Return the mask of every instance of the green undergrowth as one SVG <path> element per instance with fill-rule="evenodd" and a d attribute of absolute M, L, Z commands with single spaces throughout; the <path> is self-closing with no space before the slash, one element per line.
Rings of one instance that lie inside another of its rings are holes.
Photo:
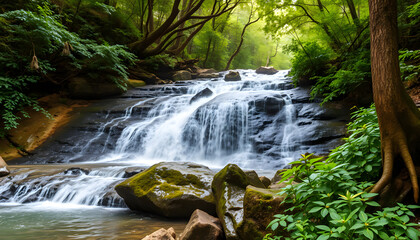
<path fill-rule="evenodd" d="M 0 78 L 0 105 L 1 125 L 0 138 L 7 131 L 18 126 L 18 122 L 21 117 L 30 117 L 26 109 L 30 107 L 37 111 L 42 111 L 48 115 L 36 101 L 37 95 L 36 90 L 44 91 L 49 88 L 54 88 L 58 91 L 64 88 L 71 76 L 86 76 L 93 81 L 110 81 L 125 90 L 128 76 L 127 67 L 135 60 L 135 56 L 122 45 L 110 45 L 104 41 L 100 43 L 94 40 L 81 38 L 77 33 L 69 31 L 63 23 L 59 14 L 53 11 L 54 7 L 46 2 L 42 5 L 38 5 L 36 9 L 30 10 L 18 10 L 10 11 L 0 14 L 0 63 L 3 72 Z"/>
<path fill-rule="evenodd" d="M 266 235 L 265 239 L 314 239 L 318 240 L 331 239 L 419 239 L 420 231 L 414 228 L 418 224 L 409 222 L 411 217 L 415 217 L 412 210 L 420 207 L 412 205 L 406 206 L 399 203 L 396 207 L 381 208 L 379 204 L 371 199 L 377 194 L 368 193 L 367 189 L 373 185 L 380 175 L 381 165 L 379 128 L 375 109 L 373 105 L 369 108 L 363 108 L 353 112 L 353 120 L 348 127 L 349 137 L 344 139 L 345 143 L 333 150 L 326 159 L 316 158 L 311 154 L 302 156 L 301 160 L 290 163 L 294 166 L 283 173 L 282 181 L 292 181 L 296 179 L 301 183 L 288 185 L 281 193 L 287 196 L 282 204 L 293 204 L 284 213 L 276 214 L 274 219 L 267 227 L 272 230 L 271 234 Z M 286 230 L 290 235 L 286 237 L 281 235 Z"/>

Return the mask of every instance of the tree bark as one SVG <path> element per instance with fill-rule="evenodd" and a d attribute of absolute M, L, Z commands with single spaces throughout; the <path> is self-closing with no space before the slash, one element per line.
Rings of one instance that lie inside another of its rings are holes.
<path fill-rule="evenodd" d="M 381 136 L 381 143 L 383 170 L 382 176 L 370 192 L 378 193 L 382 192 L 388 185 L 392 184 L 397 176 L 406 171 L 412 187 L 415 202 L 418 202 L 419 195 L 418 178 L 416 172 L 416 166 L 420 166 L 420 113 L 414 103 L 405 90 L 400 77 L 400 73 L 398 57 L 397 0 L 369 0 L 371 45 L 371 62 L 373 94 L 378 117 Z"/>

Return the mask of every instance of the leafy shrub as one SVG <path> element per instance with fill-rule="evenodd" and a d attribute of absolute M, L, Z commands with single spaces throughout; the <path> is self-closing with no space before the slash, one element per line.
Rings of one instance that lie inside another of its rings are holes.
<path fill-rule="evenodd" d="M 332 57 L 332 51 L 319 45 L 319 44 L 315 42 L 303 43 L 303 47 L 294 39 L 291 44 L 287 46 L 284 50 L 289 53 L 293 53 L 293 57 L 291 60 L 292 68 L 290 73 L 293 77 L 294 85 L 300 85 L 304 84 L 308 81 L 314 76 L 324 76 L 326 71 L 328 68 L 327 64 L 328 64 Z"/>
<path fill-rule="evenodd" d="M 324 76 L 315 75 L 312 77 L 317 83 L 312 87 L 311 92 L 312 97 L 323 97 L 323 103 L 333 100 L 341 96 L 345 96 L 362 84 L 367 83 L 371 81 L 370 62 L 369 58 L 370 52 L 367 48 L 355 51 L 354 53 L 348 55 L 346 59 L 341 65 L 340 70 L 335 67 L 328 70 L 328 75 Z"/>
<path fill-rule="evenodd" d="M 379 130 L 374 107 L 366 109 L 361 109 L 353 114 L 354 121 L 349 126 L 350 137 L 345 139 L 345 144 L 333 150 L 327 159 L 323 163 L 322 158 L 313 158 L 312 154 L 303 156 L 299 161 L 292 162 L 293 167 L 283 173 L 283 182 L 288 178 L 290 182 L 298 178 L 300 183 L 288 186 L 279 194 L 286 194 L 285 202 L 294 205 L 283 214 L 277 214 L 268 227 L 272 230 L 274 234 L 268 234 L 264 239 L 379 239 L 418 239 L 420 232 L 414 228 L 417 224 L 409 223 L 410 217 L 415 217 L 411 210 L 420 207 L 411 205 L 407 206 L 400 204 L 394 207 L 381 209 L 379 204 L 369 199 L 377 194 L 364 192 L 365 189 L 373 185 L 373 181 L 379 177 L 379 173 L 381 161 L 380 154 Z M 277 236 L 280 230 L 289 232 L 290 236 Z"/>
<path fill-rule="evenodd" d="M 135 59 L 134 55 L 128 52 L 124 46 L 114 45 L 98 44 L 91 40 L 82 39 L 76 34 L 68 31 L 48 5 L 38 6 L 38 12 L 23 10 L 8 11 L 0 15 L 0 62 L 3 74 L 0 79 L 0 112 L 2 120 L 2 129 L 0 136 L 4 136 L 4 132 L 18 126 L 17 120 L 22 117 L 29 117 L 24 109 L 29 106 L 36 110 L 45 112 L 34 99 L 28 96 L 33 86 L 42 80 L 51 81 L 50 74 L 58 70 L 65 75 L 69 75 L 68 71 L 86 74 L 93 76 L 100 74 L 124 89 L 127 76 L 127 65 Z M 35 55 L 39 68 L 30 69 L 30 64 Z M 66 46 L 69 54 L 63 54 Z"/>
<path fill-rule="evenodd" d="M 402 80 L 406 82 L 410 85 L 414 85 L 419 83 L 420 75 L 420 50 L 401 50 L 399 51 L 399 55 L 401 74 Z"/>

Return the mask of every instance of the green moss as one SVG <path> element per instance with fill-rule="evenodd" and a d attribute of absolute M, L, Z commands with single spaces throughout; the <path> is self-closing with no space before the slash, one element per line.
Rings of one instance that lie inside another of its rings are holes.
<path fill-rule="evenodd" d="M 198 189 L 201 189 L 205 187 L 204 183 L 200 181 L 198 177 L 192 174 L 183 175 L 182 173 L 176 170 L 169 169 L 165 167 L 159 169 L 158 166 L 153 166 L 146 170 L 136 175 L 117 185 L 117 187 L 122 187 L 127 186 L 131 188 L 136 196 L 142 196 L 147 194 L 151 191 L 153 191 L 158 185 L 160 190 L 164 191 L 166 193 L 165 198 L 174 198 L 183 194 L 183 192 L 179 186 L 185 186 L 190 185 Z M 211 202 L 213 200 L 213 196 L 207 197 Z M 196 190 L 200 194 L 205 193 L 202 191 Z"/>
<path fill-rule="evenodd" d="M 136 196 L 140 196 L 145 195 L 157 185 L 161 183 L 155 178 L 155 176 L 154 172 L 156 168 L 157 167 L 153 166 L 152 167 L 132 177 L 117 185 L 116 188 L 121 187 L 123 187 L 127 186 L 131 188 Z"/>
<path fill-rule="evenodd" d="M 173 199 L 178 197 L 184 194 L 183 193 L 180 188 L 173 185 L 171 185 L 167 183 L 162 183 L 159 187 L 160 190 L 166 193 L 167 194 L 163 196 L 163 198 L 168 199 Z"/>
<path fill-rule="evenodd" d="M 233 164 L 228 164 L 214 176 L 213 184 L 214 182 L 216 186 L 217 185 L 221 185 L 222 184 L 220 183 L 225 181 L 231 184 L 235 185 L 239 187 L 246 188 L 246 187 L 249 183 L 248 179 L 246 175 L 237 165 Z"/>

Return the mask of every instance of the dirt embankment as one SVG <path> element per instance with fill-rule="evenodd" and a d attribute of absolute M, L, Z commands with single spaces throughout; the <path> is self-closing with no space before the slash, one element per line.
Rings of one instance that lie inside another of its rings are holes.
<path fill-rule="evenodd" d="M 52 94 L 39 99 L 39 104 L 51 114 L 51 118 L 46 117 L 43 113 L 32 110 L 28 110 L 31 118 L 22 118 L 19 127 L 8 132 L 8 139 L 0 139 L 0 154 L 6 161 L 15 158 L 20 157 L 26 154 L 26 152 L 30 152 L 39 146 L 59 128 L 67 123 L 70 119 L 72 115 L 71 113 L 74 109 L 87 106 L 90 102 L 85 100 L 72 100 L 67 98 L 63 98 L 57 94 Z"/>

